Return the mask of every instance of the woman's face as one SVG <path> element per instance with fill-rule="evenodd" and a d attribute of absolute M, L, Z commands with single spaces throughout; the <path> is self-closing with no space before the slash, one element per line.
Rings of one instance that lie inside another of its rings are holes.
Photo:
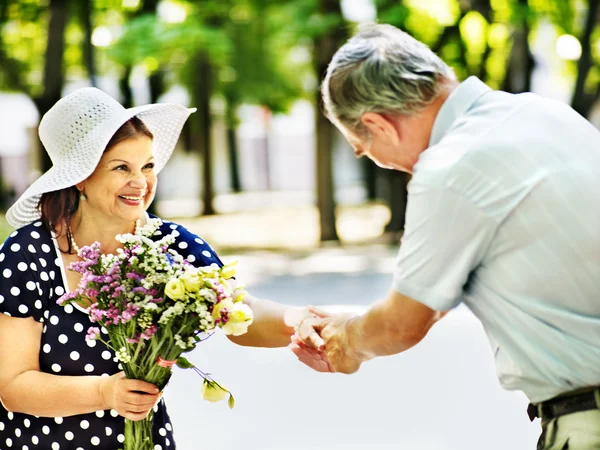
<path fill-rule="evenodd" d="M 154 169 L 154 158 L 152 152 L 152 140 L 144 135 L 123 141 L 104 153 L 97 167 L 91 176 L 77 186 L 88 199 L 80 201 L 80 209 L 83 214 L 87 211 L 106 216 L 109 220 L 128 221 L 133 222 L 140 218 L 154 198 L 157 178 Z"/>

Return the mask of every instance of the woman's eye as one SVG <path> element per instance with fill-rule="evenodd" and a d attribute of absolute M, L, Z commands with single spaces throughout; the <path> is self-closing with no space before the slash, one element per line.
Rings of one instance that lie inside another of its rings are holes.
<path fill-rule="evenodd" d="M 149 163 L 144 166 L 145 169 L 153 169 L 155 167 L 155 163 Z"/>
<path fill-rule="evenodd" d="M 124 171 L 128 170 L 127 166 L 125 165 L 122 165 L 115 167 L 113 170 L 121 171 L 126 170 Z"/>

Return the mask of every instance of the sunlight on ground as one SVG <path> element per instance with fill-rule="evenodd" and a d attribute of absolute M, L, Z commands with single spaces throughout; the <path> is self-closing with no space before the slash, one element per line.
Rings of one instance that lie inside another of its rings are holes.
<path fill-rule="evenodd" d="M 205 217 L 173 219 L 195 232 L 217 249 L 238 248 L 284 248 L 290 250 L 304 250 L 319 247 L 319 217 L 316 207 L 308 207 L 282 208 L 226 214 Z M 358 206 L 338 206 L 337 211 L 337 227 L 340 239 L 345 244 L 355 244 L 375 239 L 381 235 L 390 216 L 389 209 L 384 205 L 375 204 Z"/>

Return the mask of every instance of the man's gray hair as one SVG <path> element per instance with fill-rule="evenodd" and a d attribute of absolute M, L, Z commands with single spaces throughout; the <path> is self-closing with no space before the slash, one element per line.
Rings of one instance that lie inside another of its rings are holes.
<path fill-rule="evenodd" d="M 360 135 L 365 135 L 365 130 L 360 117 L 367 112 L 413 115 L 432 102 L 445 88 L 445 81 L 454 80 L 455 76 L 451 68 L 447 65 L 425 45 L 404 32 L 390 25 L 369 24 L 361 27 L 358 33 L 337 51 L 328 67 L 321 89 L 326 114 L 334 123 L 339 124 Z"/>

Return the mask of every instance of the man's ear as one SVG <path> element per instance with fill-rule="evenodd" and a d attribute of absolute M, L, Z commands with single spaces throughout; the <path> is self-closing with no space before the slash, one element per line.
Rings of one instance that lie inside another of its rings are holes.
<path fill-rule="evenodd" d="M 398 143 L 400 137 L 399 128 L 392 118 L 383 114 L 371 112 L 366 112 L 361 117 L 361 123 L 368 129 L 372 136 L 382 138 L 389 142 L 390 141 L 394 144 Z"/>

